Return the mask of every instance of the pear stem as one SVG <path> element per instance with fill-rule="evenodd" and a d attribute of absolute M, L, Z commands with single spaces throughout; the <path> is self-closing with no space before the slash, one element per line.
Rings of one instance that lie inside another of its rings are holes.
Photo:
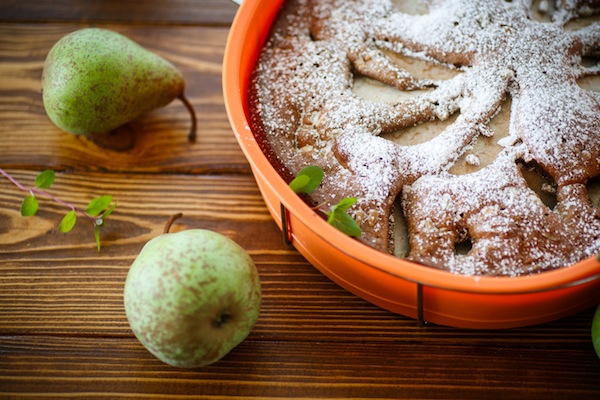
<path fill-rule="evenodd" d="M 169 233 L 169 231 L 172 225 L 175 221 L 183 216 L 183 214 L 182 213 L 178 213 L 171 216 L 165 225 L 163 232 L 165 234 Z"/>
<path fill-rule="evenodd" d="M 182 92 L 178 97 L 182 102 L 184 105 L 188 110 L 190 114 L 191 120 L 192 125 L 191 126 L 188 137 L 189 142 L 195 142 L 196 138 L 197 122 L 195 111 L 191 104 Z"/>

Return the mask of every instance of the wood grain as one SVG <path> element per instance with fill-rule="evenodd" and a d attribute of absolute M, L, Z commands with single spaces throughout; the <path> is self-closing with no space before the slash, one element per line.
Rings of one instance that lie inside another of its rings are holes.
<path fill-rule="evenodd" d="M 185 107 L 177 100 L 166 107 L 146 114 L 120 130 L 135 136 L 135 146 L 127 151 L 116 151 L 105 148 L 84 137 L 69 134 L 54 126 L 45 114 L 41 96 L 41 78 L 44 61 L 52 45 L 64 35 L 86 25 L 2 24 L 0 28 L 0 134 L 5 151 L 0 151 L 0 165 L 7 167 L 22 167 L 36 169 L 47 167 L 59 170 L 103 170 L 144 172 L 213 173 L 249 173 L 249 167 L 232 133 L 225 111 L 221 86 L 221 64 L 228 31 L 224 28 L 204 27 L 135 27 L 107 25 L 106 28 L 122 33 L 174 63 L 182 72 L 186 81 L 186 94 L 196 111 L 199 122 L 197 142 L 192 144 L 186 140 L 191 121 Z"/>
<path fill-rule="evenodd" d="M 82 220 L 70 234 L 60 234 L 55 227 L 67 209 L 42 199 L 38 216 L 22 218 L 17 210 L 25 193 L 6 185 L 0 195 L 0 241 L 2 245 L 2 261 L 0 268 L 0 334 L 34 334 L 127 336 L 131 334 L 122 307 L 122 288 L 129 267 L 145 242 L 162 233 L 163 227 L 170 215 L 181 211 L 185 216 L 176 222 L 171 231 L 195 228 L 211 229 L 229 236 L 247 249 L 257 264 L 264 288 L 263 312 L 253 335 L 274 340 L 333 341 L 409 341 L 454 342 L 461 340 L 473 345 L 482 344 L 493 335 L 497 344 L 514 345 L 527 335 L 529 346 L 546 346 L 551 342 L 569 336 L 573 347 L 589 345 L 590 312 L 579 314 L 568 321 L 545 325 L 543 329 L 553 329 L 551 334 L 534 327 L 494 333 L 481 339 L 482 332 L 438 327 L 419 329 L 414 320 L 384 311 L 352 295 L 331 282 L 310 265 L 294 250 L 283 243 L 278 229 L 268 213 L 252 176 L 198 176 L 139 174 L 123 177 L 109 173 L 60 173 L 51 189 L 54 194 L 77 204 L 86 204 L 94 194 L 112 193 L 119 204 L 102 231 L 102 251 L 96 251 L 91 227 Z M 34 181 L 35 172 L 12 170 L 10 174 L 23 183 Z"/>
<path fill-rule="evenodd" d="M 122 288 L 128 269 L 145 242 L 161 233 L 168 217 L 180 211 L 185 215 L 174 224 L 172 231 L 196 228 L 210 229 L 229 236 L 245 248 L 257 263 L 264 289 L 263 311 L 255 335 L 281 340 L 354 341 L 445 340 L 439 330 L 449 332 L 475 344 L 482 332 L 436 327 L 431 330 L 418 328 L 414 320 L 384 311 L 352 295 L 328 280 L 281 240 L 280 232 L 265 207 L 252 176 L 205 176 L 138 174 L 126 176 L 95 172 L 91 173 L 59 173 L 50 192 L 77 205 L 85 205 L 95 194 L 112 193 L 118 205 L 101 234 L 102 250 L 96 250 L 91 226 L 82 219 L 68 235 L 57 232 L 56 227 L 66 208 L 41 198 L 38 216 L 22 218 L 18 210 L 25 193 L 16 188 L 4 185 L 0 195 L 0 239 L 2 254 L 0 269 L 0 334 L 32 333 L 125 336 L 131 334 L 122 308 Z M 561 338 L 569 333 L 576 346 L 589 342 L 590 313 L 574 316 L 567 324 L 555 323 L 552 335 Z M 523 334 L 532 335 L 528 344 L 546 345 L 549 335 L 535 335 L 535 328 L 494 333 L 498 342 L 515 343 Z M 25 184 L 34 180 L 35 172 L 9 170 L 13 177 Z"/>
<path fill-rule="evenodd" d="M 100 22 L 106 21 L 113 22 L 125 22 L 131 24 L 178 24 L 229 25 L 233 19 L 238 6 L 228 0 L 204 0 L 200 1 L 188 0 L 147 0 L 143 1 L 127 0 L 82 1 L 74 0 L 39 0 L 35 2 L 35 8 L 30 1 L 4 0 L 0 16 L 0 20 L 28 22 L 33 21 L 67 21 L 78 20 Z"/>
<path fill-rule="evenodd" d="M 2 337 L 3 353 L 0 359 L 0 372 L 5 378 L 0 394 L 9 398 L 11 391 L 25 391 L 35 399 L 53 398 L 64 393 L 83 398 L 104 398 L 114 396 L 127 399 L 158 398 L 222 398 L 244 393 L 246 398 L 257 397 L 264 399 L 289 398 L 416 398 L 441 399 L 454 398 L 471 399 L 504 398 L 517 399 L 540 398 L 564 398 L 593 399 L 598 390 L 597 369 L 594 361 L 574 364 L 572 360 L 573 351 L 562 349 L 516 349 L 501 347 L 479 349 L 472 346 L 390 343 L 384 347 L 369 343 L 294 343 L 248 339 L 217 364 L 196 370 L 183 370 L 171 368 L 154 359 L 133 339 L 103 339 L 101 345 L 95 340 L 87 338 L 37 337 Z M 340 365 L 338 360 L 343 357 L 353 359 L 352 363 Z M 32 374 L 31 365 L 44 366 L 41 371 Z M 558 371 L 554 367 L 558 362 L 565 367 Z"/>

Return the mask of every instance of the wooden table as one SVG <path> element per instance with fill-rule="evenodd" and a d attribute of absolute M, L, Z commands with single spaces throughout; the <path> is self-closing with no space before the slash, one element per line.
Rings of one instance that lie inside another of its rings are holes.
<path fill-rule="evenodd" d="M 98 195 L 112 194 L 119 204 L 101 232 L 102 250 L 96 251 L 92 226 L 83 220 L 67 235 L 55 230 L 67 208 L 42 198 L 38 215 L 26 218 L 18 212 L 25 193 L 0 176 L 0 398 L 153 398 L 172 399 L 195 398 L 428 398 L 432 399 L 537 398 L 600 398 L 600 362 L 591 346 L 590 331 L 593 309 L 544 325 L 508 330 L 480 331 L 429 325 L 421 328 L 414 320 L 385 311 L 353 296 L 324 277 L 294 250 L 285 245 L 262 200 L 247 163 L 234 138 L 226 116 L 221 87 L 221 65 L 228 29 L 238 7 L 225 0 L 118 0 L 92 1 L 8 0 L 0 8 L 0 167 L 29 187 L 39 171 L 53 168 L 58 174 L 50 192 L 81 207 Z M 258 266 L 264 291 L 261 315 L 251 336 L 222 360 L 205 368 L 184 370 L 168 366 L 151 356 L 133 336 L 124 313 L 122 289 L 130 265 L 146 241 L 160 233 L 169 215 L 184 213 L 173 229 L 206 228 L 228 235 L 248 250 Z M 177 64 L 187 80 L 187 94 L 199 116 L 198 142 L 191 144 L 185 139 L 190 122 L 185 108 L 178 101 L 141 117 L 127 128 L 135 133 L 135 145 L 127 151 L 112 151 L 58 129 L 47 119 L 41 100 L 40 79 L 45 56 L 53 44 L 66 33 L 92 25 L 119 31 Z"/>

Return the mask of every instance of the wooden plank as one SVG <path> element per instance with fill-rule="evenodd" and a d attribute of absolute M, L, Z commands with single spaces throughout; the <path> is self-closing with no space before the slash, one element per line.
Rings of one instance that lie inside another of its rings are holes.
<path fill-rule="evenodd" d="M 589 337 L 592 310 L 551 324 L 515 330 L 484 332 L 432 326 L 420 330 L 414 320 L 387 312 L 351 294 L 324 277 L 293 249 L 283 244 L 279 230 L 268 213 L 253 178 L 249 176 L 201 176 L 72 172 L 59 174 L 49 192 L 80 207 L 99 194 L 112 194 L 119 204 L 101 232 L 102 250 L 96 250 L 91 226 L 82 219 L 68 235 L 57 232 L 55 227 L 68 209 L 41 197 L 38 215 L 26 218 L 19 215 L 20 203 L 25 194 L 3 178 L 0 185 L 0 334 L 9 335 L 27 334 L 123 337 L 132 335 L 123 310 L 122 288 L 130 265 L 145 243 L 162 232 L 164 224 L 172 213 L 182 212 L 185 216 L 174 224 L 172 231 L 196 228 L 212 229 L 230 237 L 246 249 L 256 262 L 262 282 L 264 295 L 261 316 L 253 335 L 262 340 L 359 341 L 392 342 L 417 340 L 434 344 L 463 342 L 473 346 L 492 343 L 510 346 L 556 346 L 592 349 Z M 34 181 L 35 172 L 11 169 L 12 176 L 27 186 Z"/>
<path fill-rule="evenodd" d="M 9 0 L 2 3 L 0 31 L 0 166 L 28 186 L 40 169 L 52 168 L 60 172 L 50 192 L 80 207 L 101 194 L 113 194 L 119 205 L 102 230 L 102 251 L 96 251 L 91 226 L 81 218 L 73 232 L 63 235 L 55 229 L 67 208 L 42 199 L 38 216 L 23 218 L 18 210 L 25 194 L 0 175 L 0 398 L 170 399 L 187 398 L 382 398 L 480 399 L 485 398 L 563 398 L 596 399 L 600 390 L 600 365 L 591 344 L 590 331 L 593 309 L 551 323 L 518 329 L 482 331 L 428 325 L 421 329 L 412 319 L 387 312 L 351 294 L 325 278 L 293 249 L 282 244 L 281 234 L 265 208 L 246 161 L 233 136 L 226 117 L 221 90 L 221 65 L 228 27 L 237 7 L 226 0 L 151 0 L 147 1 Z M 172 229 L 208 228 L 223 233 L 246 248 L 257 264 L 264 288 L 260 318 L 250 337 L 221 361 L 203 369 L 183 370 L 167 366 L 150 355 L 133 336 L 124 313 L 122 292 L 127 270 L 146 241 L 161 233 L 166 219 L 175 212 L 185 213 Z M 126 151 L 107 150 L 86 139 L 63 133 L 46 118 L 40 96 L 40 78 L 45 56 L 53 44 L 66 33 L 93 24 L 121 32 L 175 63 L 185 75 L 188 95 L 200 118 L 198 143 L 186 143 L 189 120 L 185 110 L 178 102 L 144 116 L 127 127 L 136 133 L 136 146 Z"/>
<path fill-rule="evenodd" d="M 256 334 L 274 336 L 279 339 L 314 334 L 315 326 L 320 335 L 351 336 L 363 341 L 363 333 L 357 326 L 368 329 L 373 320 L 389 319 L 377 335 L 393 335 L 399 328 L 393 326 L 398 319 L 414 329 L 414 321 L 388 313 L 350 294 L 324 277 L 293 249 L 283 244 L 281 233 L 268 213 L 252 176 L 198 176 L 139 174 L 75 173 L 59 173 L 49 192 L 80 207 L 99 194 L 112 194 L 119 204 L 101 232 L 102 251 L 96 252 L 92 228 L 84 221 L 80 221 L 68 235 L 56 232 L 56 226 L 68 209 L 40 197 L 40 210 L 36 216 L 25 218 L 19 215 L 20 202 L 26 194 L 10 184 L 6 179 L 1 180 L 0 203 L 0 332 L 5 334 L 34 333 L 66 335 L 126 335 L 130 333 L 122 305 L 122 289 L 129 267 L 145 242 L 161 233 L 164 225 L 170 215 L 181 211 L 185 216 L 173 225 L 173 230 L 196 228 L 212 229 L 231 237 L 248 251 L 257 263 L 264 287 L 263 313 Z M 23 184 L 30 186 L 35 176 L 34 171 L 10 170 L 11 175 Z M 300 320 L 312 321 L 303 328 L 296 325 Z M 332 321 L 332 315 L 343 318 L 344 323 Z"/>
<path fill-rule="evenodd" d="M 181 211 L 185 216 L 176 222 L 172 230 L 195 228 L 213 229 L 230 237 L 247 249 L 257 263 L 265 285 L 265 304 L 275 306 L 264 315 L 274 331 L 289 335 L 297 331 L 293 319 L 281 326 L 279 321 L 286 303 L 299 310 L 299 315 L 308 313 L 299 306 L 305 302 L 310 311 L 323 308 L 323 303 L 342 304 L 342 314 L 355 304 L 355 312 L 363 306 L 379 315 L 384 312 L 347 293 L 322 276 L 294 250 L 284 245 L 279 230 L 268 213 L 252 176 L 125 175 L 108 173 L 59 173 L 49 192 L 82 208 L 96 195 L 111 194 L 119 204 L 101 232 L 102 251 L 96 252 L 92 227 L 82 219 L 68 235 L 56 232 L 56 225 L 69 209 L 40 197 L 40 209 L 36 217 L 22 218 L 18 210 L 25 194 L 3 178 L 0 194 L 0 239 L 1 245 L 0 282 L 0 332 L 14 334 L 21 332 L 64 334 L 95 334 L 122 335 L 129 332 L 122 307 L 122 287 L 129 267 L 145 242 L 161 233 L 164 225 L 170 215 Z M 35 176 L 34 172 L 11 170 L 12 176 L 24 185 L 31 186 Z M 309 317 L 328 319 L 326 314 Z M 353 315 L 351 320 L 359 319 L 359 315 Z"/>
<path fill-rule="evenodd" d="M 245 175 L 235 176 L 199 176 L 156 174 L 121 174 L 90 172 L 66 172 L 57 174 L 53 186 L 46 191 L 83 209 L 92 198 L 110 193 L 118 204 L 101 235 L 104 243 L 102 253 L 92 252 L 92 260 L 100 256 L 111 257 L 115 251 L 126 257 L 135 255 L 143 243 L 161 233 L 168 217 L 181 211 L 184 215 L 172 229 L 203 228 L 217 230 L 232 237 L 253 252 L 267 248 L 264 243 L 283 245 L 280 235 L 261 197 L 253 177 Z M 89 250 L 94 250 L 93 235 L 85 221 L 77 225 L 72 233 L 58 235 L 55 228 L 61 218 L 70 209 L 43 196 L 39 196 L 40 208 L 36 216 L 25 218 L 19 215 L 20 202 L 27 193 L 20 190 L 4 177 L 0 177 L 2 188 L 0 192 L 1 238 L 4 256 L 29 252 L 32 244 L 40 244 L 40 257 L 48 256 L 49 261 L 68 252 L 69 256 L 89 257 Z M 35 181 L 36 171 L 8 170 L 11 176 L 22 184 L 31 187 Z"/>
<path fill-rule="evenodd" d="M 0 165 L 7 167 L 39 169 L 50 168 L 61 170 L 103 170 L 144 172 L 215 173 L 250 173 L 249 166 L 235 139 L 226 115 L 221 86 L 221 65 L 227 33 L 226 28 L 194 27 L 130 27 L 111 25 L 105 27 L 124 34 L 173 62 L 182 72 L 186 80 L 186 94 L 196 111 L 199 121 L 197 143 L 190 143 L 186 140 L 191 121 L 185 107 L 177 100 L 166 107 L 146 114 L 118 132 L 128 134 L 133 132 L 136 144 L 127 151 L 115 151 L 100 146 L 86 138 L 65 133 L 54 125 L 46 116 L 41 97 L 41 76 L 45 57 L 52 45 L 64 35 L 85 25 L 3 24 L 0 28 L 0 137 L 2 141 L 0 152 Z"/>
<path fill-rule="evenodd" d="M 228 25 L 232 22 L 238 7 L 233 2 L 226 0 L 173 0 L 166 2 L 162 0 L 147 0 L 143 1 L 127 0 L 82 1 L 74 0 L 4 0 L 0 17 L 0 21 L 15 22 L 83 21 L 96 22 L 115 22 L 133 24 L 179 24 Z"/>
<path fill-rule="evenodd" d="M 390 343 L 385 346 L 356 342 L 279 342 L 248 339 L 219 362 L 204 368 L 185 370 L 170 367 L 155 359 L 133 338 L 103 339 L 72 337 L 0 337 L 3 346 L 0 361 L 0 395 L 9 399 L 13 391 L 26 392 L 37 399 L 55 398 L 61 395 L 73 397 L 138 399 L 143 398 L 217 398 L 221 396 L 258 397 L 264 399 L 295 398 L 417 398 L 440 399 L 453 398 L 472 399 L 497 398 L 497 392 L 510 399 L 551 398 L 593 399 L 600 389 L 598 360 L 571 349 L 553 348 L 507 348 L 503 346 L 472 347 L 456 343 L 450 346 L 425 343 Z"/>

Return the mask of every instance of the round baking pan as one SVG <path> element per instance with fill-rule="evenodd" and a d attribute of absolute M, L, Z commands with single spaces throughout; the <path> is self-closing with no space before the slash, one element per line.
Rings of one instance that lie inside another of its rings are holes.
<path fill-rule="evenodd" d="M 284 233 L 284 237 L 318 270 L 348 291 L 387 310 L 417 319 L 419 323 L 431 322 L 450 326 L 486 329 L 508 328 L 537 324 L 561 318 L 600 303 L 600 261 L 595 256 L 571 266 L 539 274 L 519 277 L 478 277 L 457 275 L 400 259 L 373 249 L 340 232 L 328 224 L 297 196 L 275 170 L 259 147 L 249 125 L 248 92 L 249 79 L 258 56 L 283 0 L 244 0 L 237 13 L 228 37 L 223 65 L 223 89 L 228 116 L 237 140 L 248 161 L 269 211 Z"/>

